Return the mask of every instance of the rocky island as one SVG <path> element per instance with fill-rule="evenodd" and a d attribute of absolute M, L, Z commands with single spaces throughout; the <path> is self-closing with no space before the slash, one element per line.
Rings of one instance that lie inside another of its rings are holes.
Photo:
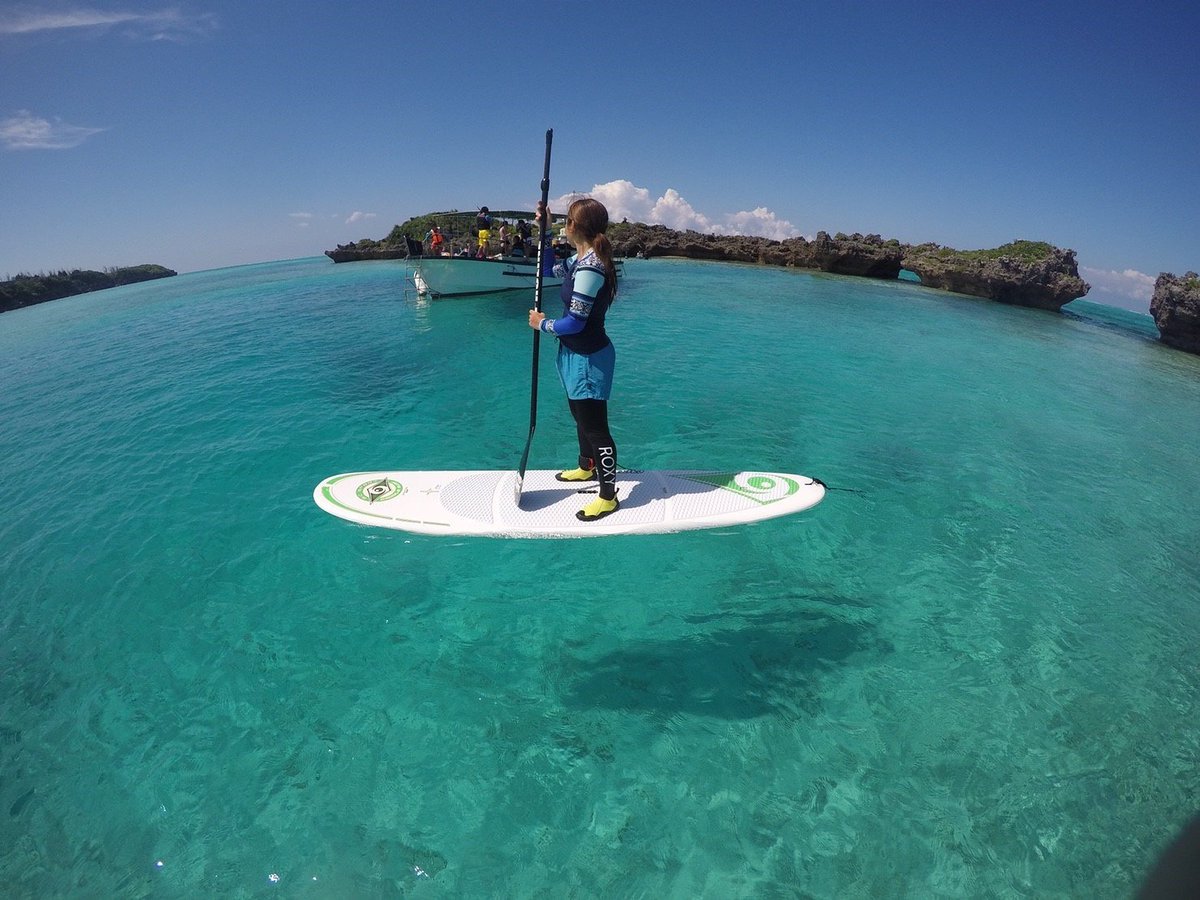
<path fill-rule="evenodd" d="M 1079 275 L 1074 251 L 1061 249 L 1047 243 L 1019 240 L 991 250 L 959 251 L 932 244 L 905 247 L 904 267 L 918 275 L 923 285 L 1011 304 L 1057 311 L 1064 305 L 1087 294 L 1091 287 Z"/>
<path fill-rule="evenodd" d="M 820 231 L 812 241 L 799 237 L 780 241 L 761 237 L 678 231 L 659 225 L 624 222 L 611 224 L 608 232 L 616 257 L 670 257 L 804 268 L 835 274 L 895 280 L 903 269 L 915 273 L 926 286 L 1018 305 L 1057 311 L 1065 304 L 1086 294 L 1091 287 L 1079 276 L 1074 252 L 1042 242 L 1018 240 L 991 250 L 960 251 L 934 244 L 908 245 L 873 234 L 833 235 Z M 439 213 L 415 218 L 395 227 L 381 242 L 367 239 L 325 252 L 334 261 L 405 258 L 417 252 L 418 239 L 436 222 L 446 232 L 462 219 L 461 229 L 469 227 L 462 213 Z M 530 219 L 531 213 L 519 214 Z"/>
<path fill-rule="evenodd" d="M 902 245 L 896 240 L 885 241 L 878 235 L 839 235 L 832 237 L 821 231 L 812 242 L 799 237 L 780 241 L 760 237 L 716 235 L 690 231 L 678 232 L 663 226 L 624 222 L 610 226 L 608 233 L 616 256 L 649 258 L 665 256 L 806 268 L 838 274 L 889 279 L 897 278 L 902 267 Z"/>
<path fill-rule="evenodd" d="M 1159 330 L 1163 343 L 1188 352 L 1200 354 L 1200 276 L 1195 272 L 1189 272 L 1181 278 L 1169 273 L 1162 273 L 1156 280 L 1150 306 L 1150 311 Z"/>
<path fill-rule="evenodd" d="M 875 235 L 818 233 L 812 242 L 800 237 L 779 241 L 763 238 L 675 232 L 662 227 L 623 223 L 609 228 L 616 254 L 627 256 L 679 256 L 696 259 L 714 259 L 805 268 L 838 274 L 896 280 L 903 268 L 916 274 L 926 286 L 1017 305 L 1056 310 L 1087 293 L 1091 287 L 1079 277 L 1074 251 L 1060 249 L 1044 242 L 1016 241 L 992 250 L 960 251 L 934 244 L 907 245 Z"/>
<path fill-rule="evenodd" d="M 87 270 L 60 271 L 56 273 L 33 275 L 21 274 L 7 281 L 0 282 L 0 313 L 40 303 L 98 290 L 176 275 L 175 271 L 159 265 L 148 264 L 138 266 L 107 269 L 103 272 Z"/>
<path fill-rule="evenodd" d="M 802 268 L 837 274 L 883 279 L 898 279 L 903 271 L 914 273 L 924 286 L 1016 305 L 1055 311 L 1090 292 L 1090 285 L 1080 277 L 1074 251 L 1038 241 L 1017 240 L 993 249 L 962 251 L 932 243 L 913 245 L 875 235 L 818 233 L 812 241 L 799 237 L 780 241 L 761 237 L 709 234 L 625 221 L 611 224 L 608 232 L 616 257 L 670 257 Z M 325 252 L 333 261 L 406 258 L 421 253 L 420 238 L 436 223 L 450 239 L 457 238 L 464 246 L 473 247 L 474 213 L 450 212 L 425 214 L 398 225 L 381 241 L 366 239 Z M 1165 272 L 1157 280 L 1150 309 L 1165 345 L 1200 354 L 1200 276 L 1191 271 L 1181 278 Z M 509 211 L 502 217 L 532 219 L 532 212 Z"/>

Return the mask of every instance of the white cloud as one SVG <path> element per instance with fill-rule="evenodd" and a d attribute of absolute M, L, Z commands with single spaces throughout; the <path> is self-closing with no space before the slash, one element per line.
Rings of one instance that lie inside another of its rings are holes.
<path fill-rule="evenodd" d="M 1082 277 L 1097 290 L 1148 304 L 1153 293 L 1156 277 L 1131 269 L 1121 271 L 1105 270 L 1081 266 L 1079 270 Z"/>
<path fill-rule="evenodd" d="M 306 228 L 310 226 L 311 220 L 315 218 L 314 214 L 310 212 L 295 212 L 288 215 L 293 219 L 298 228 Z"/>
<path fill-rule="evenodd" d="M 663 225 L 676 230 L 694 230 L 700 232 L 717 232 L 713 224 L 708 217 L 699 213 L 673 188 L 668 188 L 663 195 L 655 203 L 650 212 L 650 223 Z"/>
<path fill-rule="evenodd" d="M 27 110 L 21 110 L 14 116 L 0 120 L 0 141 L 9 149 L 69 149 L 77 146 L 90 137 L 107 129 L 70 125 L 56 118 L 53 122 L 35 115 Z"/>
<path fill-rule="evenodd" d="M 797 237 L 801 233 L 789 221 L 778 218 L 775 213 L 765 207 L 759 207 L 749 211 L 738 212 L 727 217 L 728 233 L 742 235 L 754 235 L 779 240 Z"/>
<path fill-rule="evenodd" d="M 378 214 L 370 212 L 354 211 L 345 221 L 345 225 L 353 224 L 366 219 L 375 218 Z"/>
<path fill-rule="evenodd" d="M 140 39 L 180 41 L 209 34 L 216 28 L 216 19 L 212 14 L 190 15 L 177 8 L 170 7 L 151 12 L 109 11 L 85 7 L 77 7 L 56 12 L 44 11 L 0 11 L 0 34 L 27 34 L 75 29 L 106 29 L 121 26 L 127 36 Z"/>
<path fill-rule="evenodd" d="M 97 10 L 82 9 L 57 13 L 28 11 L 24 12 L 8 11 L 0 20 L 0 33 L 13 34 L 32 33 L 42 31 L 75 28 L 104 27 L 127 22 L 137 18 L 136 14 L 128 13 L 105 12 Z"/>
<path fill-rule="evenodd" d="M 627 218 L 637 221 L 645 221 L 653 204 L 648 189 L 637 187 L 627 180 L 618 180 L 594 186 L 589 195 L 605 204 L 612 220 L 617 221 Z M 561 199 L 556 205 L 563 210 L 575 196 L 570 195 Z"/>
<path fill-rule="evenodd" d="M 626 180 L 616 180 L 603 184 L 595 185 L 587 195 L 605 203 L 612 221 L 618 222 L 626 218 L 632 221 L 663 225 L 676 230 L 692 230 L 705 233 L 756 236 L 780 240 L 801 235 L 800 231 L 788 221 L 780 218 L 772 211 L 764 207 L 714 217 L 698 211 L 674 188 L 669 188 L 655 200 L 647 188 L 639 187 Z M 570 194 L 551 201 L 551 209 L 562 211 L 579 195 Z"/>

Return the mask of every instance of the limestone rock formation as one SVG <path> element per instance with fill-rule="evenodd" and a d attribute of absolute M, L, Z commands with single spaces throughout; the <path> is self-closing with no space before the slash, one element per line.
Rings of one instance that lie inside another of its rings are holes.
<path fill-rule="evenodd" d="M 903 267 L 917 274 L 925 286 L 987 298 L 1002 302 L 1058 311 L 1063 305 L 1086 294 L 1091 287 L 1079 277 L 1074 251 L 1064 250 L 1043 242 L 1016 241 L 993 250 L 959 251 L 934 244 L 908 245 L 876 235 L 818 233 L 812 242 L 801 237 L 778 241 L 760 237 L 676 231 L 661 225 L 623 222 L 611 224 L 608 233 L 616 257 L 669 257 L 795 267 L 832 273 L 895 280 Z M 335 262 L 371 259 L 397 259 L 421 254 L 421 243 L 402 234 L 398 225 L 388 239 L 377 242 L 368 239 L 325 252 Z"/>
<path fill-rule="evenodd" d="M 1058 311 L 1065 304 L 1086 294 L 1091 288 L 1079 275 L 1074 251 L 1060 249 L 1044 242 L 1016 241 L 993 250 L 959 251 L 933 244 L 906 246 L 902 265 L 919 276 L 923 285 L 1011 304 Z"/>
<path fill-rule="evenodd" d="M 387 245 L 380 242 L 364 241 L 357 244 L 338 245 L 335 250 L 326 250 L 324 254 L 336 263 L 373 260 L 405 259 L 413 255 L 407 248 Z"/>
<path fill-rule="evenodd" d="M 1150 306 L 1150 311 L 1160 332 L 1162 341 L 1172 347 L 1194 353 L 1200 354 L 1200 276 L 1195 272 L 1189 272 L 1181 278 L 1169 273 L 1161 273 L 1156 280 Z"/>
<path fill-rule="evenodd" d="M 896 241 L 885 241 L 878 235 L 838 235 L 834 238 L 821 231 L 812 242 L 799 238 L 777 241 L 760 237 L 698 233 L 694 231 L 678 232 L 660 225 L 647 225 L 639 223 L 622 223 L 610 226 L 608 233 L 616 256 L 649 258 L 663 256 L 799 267 L 839 274 L 896 279 L 901 267 L 901 245 Z"/>

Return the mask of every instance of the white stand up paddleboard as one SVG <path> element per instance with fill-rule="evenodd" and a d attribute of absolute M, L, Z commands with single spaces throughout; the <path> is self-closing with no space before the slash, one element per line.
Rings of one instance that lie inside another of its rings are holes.
<path fill-rule="evenodd" d="M 554 538 L 664 533 L 739 525 L 803 511 L 819 503 L 826 493 L 822 482 L 804 476 L 768 472 L 650 471 L 617 473 L 619 510 L 599 520 L 589 523 L 576 519 L 576 512 L 597 496 L 597 482 L 559 482 L 551 470 L 526 471 L 518 506 L 515 471 L 400 471 L 347 473 L 326 478 L 314 490 L 315 503 L 327 512 L 353 522 L 425 534 L 528 538 Z"/>

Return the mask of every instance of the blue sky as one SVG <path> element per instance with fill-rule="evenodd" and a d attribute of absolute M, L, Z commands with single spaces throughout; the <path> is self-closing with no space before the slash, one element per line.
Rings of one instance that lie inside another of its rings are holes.
<path fill-rule="evenodd" d="M 846 231 L 975 249 L 1026 237 L 1075 249 L 1093 299 L 1145 310 L 1156 274 L 1200 269 L 1200 15 L 1194 2 L 740 2 L 388 2 L 372 4 L 199 0 L 10 3 L 0 2 L 0 275 L 156 262 L 183 271 L 318 254 L 340 242 L 382 236 L 401 220 L 431 210 L 520 207 L 536 201 L 546 127 L 555 128 L 552 196 L 595 191 L 616 215 L 705 230 L 784 236 Z"/>

